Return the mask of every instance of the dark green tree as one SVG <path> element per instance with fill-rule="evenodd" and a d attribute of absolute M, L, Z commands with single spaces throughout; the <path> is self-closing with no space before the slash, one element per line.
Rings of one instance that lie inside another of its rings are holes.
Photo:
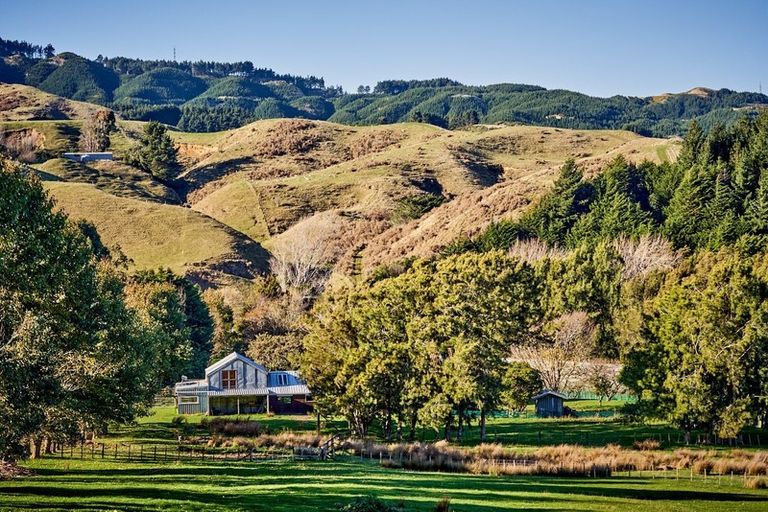
<path fill-rule="evenodd" d="M 177 175 L 180 169 L 177 159 L 177 150 L 165 126 L 155 121 L 150 121 L 144 128 L 143 134 L 138 145 L 129 154 L 127 160 L 132 164 L 150 173 L 161 180 L 171 180 Z"/>

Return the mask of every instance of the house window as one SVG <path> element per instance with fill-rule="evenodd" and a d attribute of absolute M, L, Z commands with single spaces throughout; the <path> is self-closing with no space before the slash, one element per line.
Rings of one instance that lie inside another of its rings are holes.
<path fill-rule="evenodd" d="M 278 386 L 287 386 L 288 384 L 288 376 L 285 374 L 278 374 L 277 376 Z"/>
<path fill-rule="evenodd" d="M 222 384 L 222 389 L 237 389 L 237 374 L 236 370 L 224 370 L 221 372 Z"/>
<path fill-rule="evenodd" d="M 179 399 L 179 403 L 182 404 L 198 404 L 199 402 L 199 397 L 195 395 L 196 396 L 180 396 Z"/>

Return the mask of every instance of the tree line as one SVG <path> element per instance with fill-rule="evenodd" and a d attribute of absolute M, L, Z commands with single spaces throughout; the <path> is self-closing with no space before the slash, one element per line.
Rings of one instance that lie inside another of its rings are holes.
<path fill-rule="evenodd" d="M 128 422 L 147 412 L 160 388 L 177 380 L 182 373 L 200 374 L 208 363 L 214 324 L 198 287 L 167 270 L 129 273 L 118 250 L 104 246 L 94 226 L 86 222 L 73 223 L 56 210 L 36 177 L 26 175 L 6 158 L 0 158 L 0 227 L 0 414 L 4 419 L 4 428 L 0 430 L 0 460 L 7 461 L 50 449 L 52 444 L 70 442 L 102 431 L 111 422 Z"/>

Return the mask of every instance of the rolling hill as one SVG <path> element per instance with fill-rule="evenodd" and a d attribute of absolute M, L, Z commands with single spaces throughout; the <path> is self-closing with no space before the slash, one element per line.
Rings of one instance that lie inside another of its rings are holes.
<path fill-rule="evenodd" d="M 71 100 L 45 92 L 37 88 L 20 84 L 14 84 L 0 83 L 0 122 L 11 121 L 50 120 L 80 120 L 88 118 L 103 107 L 95 104 Z"/>
<path fill-rule="evenodd" d="M 211 285 L 223 285 L 267 270 L 268 251 L 280 244 L 300 242 L 309 233 L 326 238 L 325 264 L 335 267 L 337 278 L 345 279 L 408 256 L 429 256 L 459 237 L 474 234 L 495 220 L 512 217 L 547 189 L 561 164 L 571 156 L 589 173 L 599 172 L 605 163 L 620 153 L 632 161 L 675 159 L 678 145 L 674 140 L 645 138 L 627 131 L 601 130 L 573 130 L 532 126 L 478 125 L 462 130 L 448 130 L 421 122 L 373 126 L 350 126 L 327 122 L 292 119 L 275 119 L 255 122 L 238 129 L 212 133 L 171 132 L 184 170 L 174 184 L 164 184 L 119 160 L 142 127 L 142 122 L 121 121 L 111 141 L 118 160 L 84 165 L 57 158 L 60 153 L 73 147 L 79 134 L 81 121 L 23 121 L 0 123 L 1 132 L 35 134 L 44 142 L 36 166 L 59 205 L 74 217 L 92 220 L 110 245 L 119 245 L 137 268 L 168 266 Z"/>
<path fill-rule="evenodd" d="M 181 70 L 168 67 L 155 69 L 142 74 L 128 81 L 114 91 L 115 105 L 151 104 L 181 104 L 203 93 L 207 88 L 205 81 Z"/>
<path fill-rule="evenodd" d="M 250 62 L 188 62 L 143 60 L 124 57 L 88 59 L 66 52 L 49 58 L 15 54 L 0 55 L 0 81 L 26 83 L 66 98 L 95 102 L 116 109 L 125 119 L 161 121 L 187 131 L 209 132 L 240 127 L 256 120 L 278 118 L 303 118 L 352 125 L 376 125 L 415 121 L 452 128 L 479 124 L 510 123 L 576 129 L 623 129 L 647 136 L 661 137 L 684 134 L 690 121 L 698 119 L 705 128 L 720 123 L 730 125 L 744 115 L 768 106 L 768 96 L 758 93 L 696 87 L 680 93 L 666 93 L 648 97 L 613 96 L 604 98 L 561 89 L 547 89 L 534 85 L 507 83 L 478 86 L 468 86 L 446 78 L 423 80 L 384 80 L 358 94 L 345 93 L 340 88 L 327 86 L 322 78 L 279 74 L 270 69 L 257 68 Z"/>
<path fill-rule="evenodd" d="M 259 245 L 231 229 L 199 213 L 184 207 L 127 197 L 116 196 L 87 183 L 56 181 L 45 181 L 45 187 L 55 199 L 57 206 L 74 219 L 85 219 L 95 224 L 102 239 L 108 246 L 117 247 L 131 260 L 131 266 L 138 269 L 165 267 L 186 275 L 206 286 L 231 284 L 238 279 L 247 279 L 267 270 L 267 253 Z"/>
<path fill-rule="evenodd" d="M 429 256 L 458 237 L 476 233 L 492 221 L 515 216 L 550 185 L 560 165 L 571 156 L 590 174 L 599 172 L 604 164 L 619 154 L 633 161 L 667 161 L 676 158 L 676 141 L 646 138 L 624 131 L 571 130 L 523 126 L 481 125 L 465 130 L 451 131 L 419 123 L 366 127 L 350 127 L 331 123 L 294 120 L 259 121 L 240 129 L 214 134 L 173 133 L 188 169 L 181 177 L 186 185 L 186 200 L 192 208 L 220 221 L 268 248 L 313 233 L 326 232 L 330 241 L 326 263 L 335 265 L 339 275 L 352 275 L 407 256 Z M 441 197 L 444 204 L 413 220 L 402 213 L 410 202 L 425 196 Z"/>

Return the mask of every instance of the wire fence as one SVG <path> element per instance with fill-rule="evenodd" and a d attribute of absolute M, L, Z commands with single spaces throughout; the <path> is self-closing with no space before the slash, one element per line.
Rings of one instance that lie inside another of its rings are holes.
<path fill-rule="evenodd" d="M 82 443 L 84 444 L 62 446 L 52 451 L 47 457 L 63 459 L 97 460 L 106 460 L 126 462 L 141 462 L 162 463 L 185 462 L 222 461 L 260 461 L 294 459 L 295 455 L 291 449 L 275 449 L 262 450 L 239 448 L 235 450 L 227 450 L 213 449 L 205 446 L 144 444 L 118 443 L 107 444 L 103 443 Z"/>

